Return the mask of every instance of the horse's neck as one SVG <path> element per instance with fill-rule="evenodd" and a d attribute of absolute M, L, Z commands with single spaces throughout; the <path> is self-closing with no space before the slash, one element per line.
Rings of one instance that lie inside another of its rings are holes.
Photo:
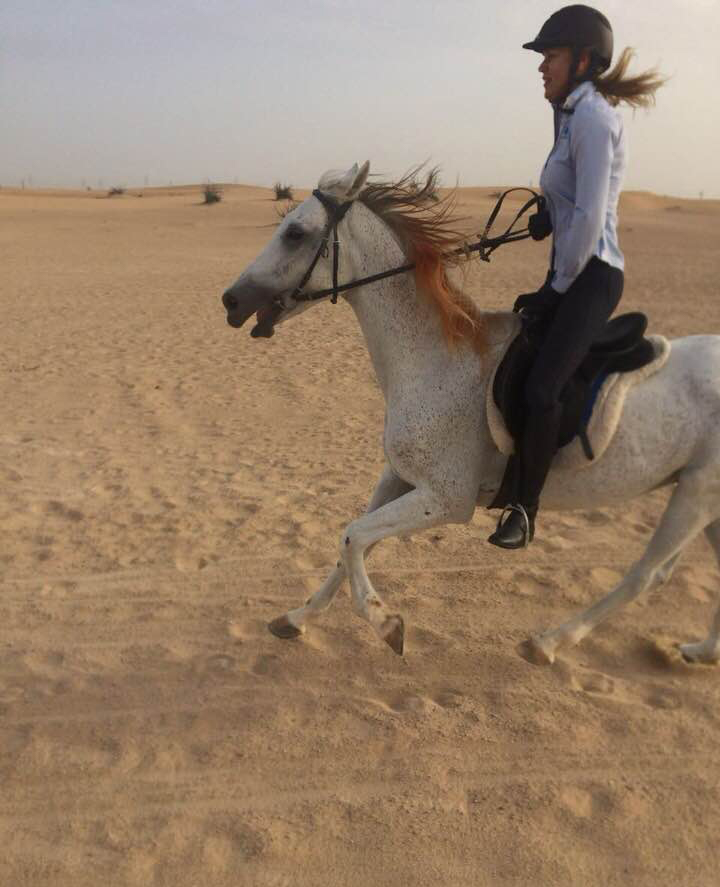
<path fill-rule="evenodd" d="M 350 300 L 363 332 L 372 362 L 381 387 L 386 395 L 404 384 L 406 379 L 419 377 L 430 371 L 440 372 L 450 358 L 437 314 L 430 306 L 416 296 L 413 278 L 409 273 L 369 287 Z"/>
<path fill-rule="evenodd" d="M 413 387 L 419 379 L 445 376 L 448 371 L 459 371 L 463 365 L 473 367 L 480 385 L 496 366 L 498 349 L 504 352 L 504 344 L 516 334 L 518 323 L 515 315 L 480 312 L 480 321 L 486 326 L 488 338 L 492 345 L 482 361 L 470 345 L 450 349 L 446 340 L 437 308 L 426 298 L 417 293 L 414 275 L 410 272 L 391 277 L 350 292 L 347 298 L 359 321 L 378 380 L 386 398 L 395 391 L 406 389 L 408 381 Z M 390 229 L 360 203 L 352 213 L 353 276 L 362 277 L 403 265 L 407 259 Z"/>

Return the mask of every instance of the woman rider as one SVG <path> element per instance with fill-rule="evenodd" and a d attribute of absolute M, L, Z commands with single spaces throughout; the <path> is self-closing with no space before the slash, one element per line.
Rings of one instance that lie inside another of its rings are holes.
<path fill-rule="evenodd" d="M 626 47 L 612 72 L 602 75 L 610 66 L 613 50 L 613 34 L 609 21 L 602 13 L 584 4 L 561 8 L 544 23 L 537 37 L 523 47 L 543 54 L 539 70 L 543 77 L 545 98 L 553 105 L 555 120 L 555 143 L 543 169 L 540 184 L 546 200 L 554 237 L 551 267 L 544 285 L 537 293 L 520 296 L 514 305 L 534 324 L 543 325 L 544 339 L 525 386 L 526 418 L 518 455 L 519 480 L 518 499 L 489 541 L 503 548 L 521 548 L 532 540 L 540 495 L 557 447 L 563 389 L 616 308 L 622 294 L 624 260 L 617 239 L 617 205 L 627 157 L 622 117 L 614 107 L 622 100 L 635 107 L 652 104 L 655 90 L 665 81 L 653 70 L 631 78 L 625 76 L 633 52 Z"/>

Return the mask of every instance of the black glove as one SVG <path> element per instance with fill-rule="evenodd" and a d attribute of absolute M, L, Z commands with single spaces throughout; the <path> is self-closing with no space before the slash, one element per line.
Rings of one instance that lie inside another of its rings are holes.
<path fill-rule="evenodd" d="M 554 310 L 562 297 L 562 294 L 556 292 L 549 284 L 545 284 L 539 291 L 533 293 L 523 294 L 518 297 L 514 304 L 513 311 L 518 312 L 523 311 L 529 314 L 542 314 Z"/>
<path fill-rule="evenodd" d="M 539 241 L 545 238 L 552 233 L 553 229 L 550 214 L 543 202 L 539 210 L 528 218 L 528 230 L 533 240 Z"/>

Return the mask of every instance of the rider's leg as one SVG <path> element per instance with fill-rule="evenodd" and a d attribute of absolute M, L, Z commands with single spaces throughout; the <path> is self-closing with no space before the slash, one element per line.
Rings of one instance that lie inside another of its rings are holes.
<path fill-rule="evenodd" d="M 529 407 L 519 448 L 520 468 L 520 490 L 518 503 L 512 506 L 507 519 L 502 522 L 489 540 L 500 547 L 512 549 L 523 547 L 534 538 L 534 523 L 538 508 L 539 498 L 553 458 L 556 451 L 562 410 L 562 406 L 559 401 L 546 407 L 535 405 Z"/>
<path fill-rule="evenodd" d="M 534 533 L 534 521 L 541 493 L 556 450 L 562 411 L 561 396 L 564 388 L 587 354 L 592 343 L 604 327 L 622 296 L 623 273 L 594 257 L 560 301 L 527 381 L 525 391 L 527 415 L 519 450 L 522 465 L 519 504 L 523 509 L 515 509 L 490 538 L 491 542 L 504 548 L 519 548 L 531 541 Z"/>

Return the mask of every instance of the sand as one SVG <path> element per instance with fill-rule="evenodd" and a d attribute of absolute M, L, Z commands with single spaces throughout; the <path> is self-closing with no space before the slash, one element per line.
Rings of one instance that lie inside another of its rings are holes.
<path fill-rule="evenodd" d="M 63 887 L 126 885 L 289 887 L 495 885 L 716 885 L 720 800 L 720 669 L 679 662 L 673 643 L 704 637 L 718 596 L 718 572 L 705 541 L 694 542 L 669 585 L 646 596 L 548 668 L 527 663 L 517 648 L 530 633 L 553 625 L 607 591 L 643 550 L 668 494 L 661 491 L 617 509 L 542 516 L 538 539 L 527 552 L 502 552 L 484 542 L 495 519 L 481 510 L 467 527 L 449 527 L 381 544 L 369 561 L 379 590 L 408 623 L 406 656 L 398 659 L 353 614 L 345 591 L 326 617 L 300 641 L 282 642 L 268 634 L 265 623 L 316 590 L 334 559 L 341 529 L 362 510 L 380 468 L 383 404 L 349 306 L 317 306 L 264 342 L 227 327 L 218 297 L 269 239 L 277 218 L 269 190 L 236 186 L 214 207 L 201 206 L 199 188 L 150 189 L 109 199 L 96 192 L 0 191 L 1 304 L 0 343 L 0 884 Z M 720 204 L 626 193 L 621 210 L 621 237 L 629 265 L 623 307 L 649 312 L 652 331 L 674 336 L 720 329 Z M 547 244 L 508 246 L 471 274 L 468 286 L 485 306 L 498 309 L 542 282 Z M 496 189 L 466 189 L 460 207 L 482 227 Z"/>

